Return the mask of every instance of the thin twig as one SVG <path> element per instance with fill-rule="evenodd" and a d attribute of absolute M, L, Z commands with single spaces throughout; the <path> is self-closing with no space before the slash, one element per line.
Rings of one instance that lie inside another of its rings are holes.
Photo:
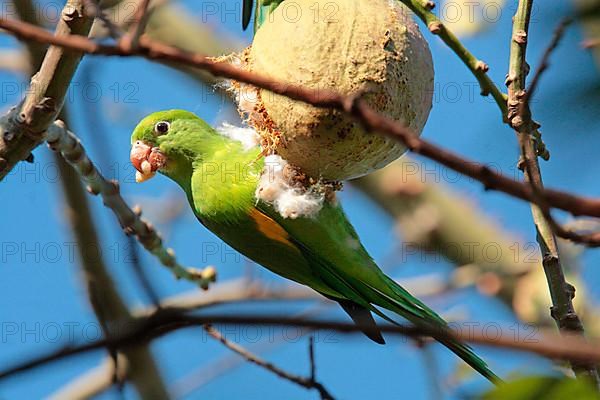
<path fill-rule="evenodd" d="M 239 278 L 212 285 L 210 291 L 202 292 L 195 290 L 163 299 L 159 307 L 151 306 L 138 310 L 134 310 L 133 315 L 137 317 L 148 317 L 160 309 L 191 312 L 223 304 L 235 304 L 241 302 L 280 300 L 284 301 L 311 300 L 319 300 L 317 304 L 310 307 L 306 310 L 294 315 L 299 318 L 314 316 L 316 312 L 326 308 L 333 303 L 307 287 L 293 284 L 272 286 L 260 281 L 249 281 L 243 278 Z M 89 398 L 92 394 L 96 395 L 106 390 L 113 385 L 112 377 L 115 372 L 114 368 L 107 370 L 108 366 L 104 365 L 96 367 L 71 381 L 54 393 L 51 397 L 55 399 L 70 398 Z M 241 360 L 234 355 L 230 355 L 192 372 L 176 382 L 169 388 L 169 392 L 175 399 L 187 397 L 193 392 L 212 380 L 240 364 Z M 274 341 L 249 349 L 255 353 L 261 353 L 282 344 L 284 338 L 280 337 Z M 127 374 L 127 367 L 120 358 L 118 375 L 122 380 Z M 111 359 L 106 360 L 112 365 Z"/>
<path fill-rule="evenodd" d="M 134 15 L 133 20 L 125 37 L 123 37 L 121 45 L 126 48 L 133 50 L 137 49 L 139 46 L 139 40 L 144 31 L 150 16 L 151 12 L 149 8 L 150 2 L 152 0 L 140 0 L 139 4 L 137 4 L 137 9 Z"/>
<path fill-rule="evenodd" d="M 582 47 L 585 49 L 592 49 L 600 46 L 600 39 L 587 39 L 582 42 Z"/>
<path fill-rule="evenodd" d="M 83 0 L 85 7 L 85 11 L 87 16 L 91 18 L 96 18 L 101 21 L 108 31 L 110 37 L 116 40 L 123 36 L 123 32 L 117 25 L 113 23 L 110 19 L 103 11 L 98 4 L 97 0 Z"/>
<path fill-rule="evenodd" d="M 138 207 L 132 210 L 121 197 L 118 183 L 114 181 L 107 181 L 100 173 L 89 158 L 79 140 L 72 132 L 68 131 L 61 121 L 57 121 L 47 130 L 45 138 L 52 149 L 61 153 L 66 160 L 78 171 L 82 178 L 88 185 L 88 191 L 93 194 L 102 196 L 104 204 L 114 212 L 126 234 L 134 234 L 145 248 L 159 259 L 162 264 L 170 268 L 176 277 L 185 279 L 196 283 L 205 290 L 216 278 L 216 271 L 212 266 L 199 270 L 183 267 L 177 261 L 173 250 L 164 248 L 160 237 L 153 226 L 140 218 L 142 210 Z"/>
<path fill-rule="evenodd" d="M 244 358 L 249 362 L 253 363 L 273 373 L 282 378 L 308 389 L 313 389 L 318 391 L 322 399 L 333 400 L 333 396 L 328 392 L 324 385 L 314 380 L 314 376 L 311 375 L 309 378 L 299 376 L 288 372 L 252 353 L 243 347 L 235 343 L 230 341 L 211 325 L 207 324 L 203 328 L 209 335 L 220 342 L 225 346 L 231 350 Z"/>
<path fill-rule="evenodd" d="M 562 238 L 567 239 L 573 242 L 585 245 L 589 247 L 600 247 L 600 232 L 582 233 L 565 227 L 558 223 L 554 218 L 548 208 L 541 208 L 542 211 L 551 228 L 556 235 Z"/>
<path fill-rule="evenodd" d="M 521 158 L 520 167 L 537 200 L 541 200 L 532 205 L 532 214 L 537 233 L 537 239 L 542 252 L 543 258 L 542 262 L 548 283 L 552 302 L 551 314 L 562 334 L 578 335 L 583 337 L 584 333 L 583 325 L 576 313 L 572 302 L 575 292 L 574 287 L 566 282 L 559 255 L 557 241 L 551 226 L 545 216 L 544 210 L 548 210 L 547 205 L 541 194 L 543 187 L 542 177 L 534 144 L 532 139 L 532 135 L 537 126 L 532 119 L 530 110 L 525 101 L 527 97 L 525 85 L 527 71 L 526 54 L 528 38 L 528 32 L 533 0 L 519 0 L 517 11 L 513 20 L 513 28 L 511 41 L 510 62 L 508 77 L 509 101 L 509 122 L 517 134 L 521 149 Z M 592 379 L 598 385 L 600 380 L 593 364 L 576 362 L 572 360 L 571 364 L 576 374 Z"/>
<path fill-rule="evenodd" d="M 315 361 L 314 344 L 314 335 L 309 336 L 309 344 L 308 349 L 309 355 L 310 371 L 310 375 L 309 373 L 310 380 L 314 382 L 316 379 L 316 365 Z"/>
<path fill-rule="evenodd" d="M 95 164 L 99 171 L 103 171 L 107 169 L 111 161 L 107 147 L 108 142 L 106 132 L 111 131 L 104 128 L 104 122 L 94 103 L 85 101 L 83 105 L 83 117 L 90 142 L 88 145 L 96 150 Z M 160 302 L 160 297 L 147 274 L 139 255 L 136 239 L 130 235 L 125 236 L 125 249 L 130 261 L 126 263 L 130 266 L 146 296 L 152 302 L 154 306 L 158 306 Z M 94 68 L 94 63 L 87 63 L 80 68 L 80 78 L 85 84 L 93 82 Z M 113 224 L 113 229 L 119 231 L 119 226 Z"/>
<path fill-rule="evenodd" d="M 170 391 L 176 399 L 187 398 L 193 393 L 217 378 L 237 367 L 244 361 L 233 354 L 228 354 L 216 360 L 193 371 L 173 384 Z M 285 340 L 285 336 L 281 335 L 264 342 L 258 343 L 249 348 L 253 353 L 260 354 L 274 351 L 277 347 L 282 346 L 289 342 Z M 298 313 L 292 315 L 296 318 L 305 318 L 312 317 L 329 308 L 334 303 L 322 297 L 321 301 Z M 213 293 L 213 289 L 208 293 Z"/>
<path fill-rule="evenodd" d="M 251 301 L 274 300 L 322 300 L 323 297 L 308 287 L 297 285 L 282 285 L 270 286 L 258 281 L 250 281 L 243 278 L 229 280 L 212 285 L 210 290 L 206 292 L 202 292 L 195 290 L 164 299 L 160 302 L 160 308 L 166 311 L 196 311 L 220 305 Z M 138 317 L 148 317 L 159 310 L 154 307 L 148 307 L 135 310 L 134 314 Z"/>
<path fill-rule="evenodd" d="M 549 66 L 549 61 L 550 57 L 559 44 L 565 33 L 568 26 L 573 22 L 572 18 L 564 18 L 559 24 L 555 30 L 552 38 L 549 44 L 545 50 L 536 70 L 526 91 L 524 103 L 528 103 L 534 95 L 538 86 L 540 78 Z"/>
<path fill-rule="evenodd" d="M 529 109 L 529 105 L 537 89 L 541 77 L 549 66 L 549 61 L 550 57 L 559 44 L 568 26 L 573 22 L 573 18 L 564 18 L 554 31 L 552 39 L 544 52 L 536 70 L 519 106 Z M 600 232 L 595 232 L 584 234 L 564 227 L 557 222 L 553 217 L 548 205 L 540 199 L 539 206 L 545 218 L 552 229 L 557 236 L 570 240 L 576 243 L 580 243 L 590 247 L 596 247 L 600 246 Z M 521 111 L 522 116 L 527 112 Z"/>
<path fill-rule="evenodd" d="M 291 98 L 324 108 L 335 108 L 352 114 L 372 132 L 381 132 L 405 144 L 409 150 L 420 154 L 482 183 L 489 190 L 498 190 L 526 201 L 536 202 L 536 197 L 529 186 L 498 173 L 486 166 L 461 157 L 431 143 L 421 139 L 405 126 L 376 112 L 360 98 L 342 95 L 328 90 L 312 90 L 299 86 L 275 81 L 268 77 L 241 69 L 225 62 L 217 62 L 203 55 L 191 53 L 152 40 L 144 36 L 140 37 L 140 48 L 135 52 L 129 52 L 119 46 L 112 46 L 99 44 L 80 36 L 56 37 L 43 30 L 25 23 L 0 18 L 0 27 L 10 31 L 17 36 L 36 40 L 95 55 L 120 56 L 124 57 L 141 56 L 154 60 L 172 61 L 206 70 L 216 75 L 248 83 Z M 576 216 L 583 215 L 600 217 L 600 199 L 580 197 L 559 190 L 543 189 L 540 194 L 550 206 L 567 211 Z M 0 171 L 0 178 L 8 171 Z"/>

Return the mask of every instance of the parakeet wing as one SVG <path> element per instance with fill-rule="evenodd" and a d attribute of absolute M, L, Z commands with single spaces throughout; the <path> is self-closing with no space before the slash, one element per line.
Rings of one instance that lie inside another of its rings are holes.
<path fill-rule="evenodd" d="M 362 301 L 358 303 L 350 300 L 323 281 L 317 263 L 313 260 L 314 256 L 304 251 L 302 246 L 298 243 L 272 218 L 257 209 L 251 209 L 247 219 L 239 220 L 236 225 L 217 223 L 199 218 L 202 223 L 214 233 L 236 250 L 277 274 L 312 288 L 323 295 L 339 303 L 342 307 L 359 326 L 366 328 L 363 332 L 374 341 L 381 344 L 385 343 L 369 311 L 370 305 Z"/>
<path fill-rule="evenodd" d="M 374 312 L 389 321 L 395 322 L 373 305 L 395 312 L 418 326 L 434 330 L 446 328 L 446 322 L 432 310 L 387 276 L 379 269 L 362 245 L 354 229 L 339 206 L 326 203 L 316 218 L 307 218 L 287 219 L 283 218 L 269 206 L 259 202 L 259 209 L 274 219 L 287 231 L 300 248 L 306 258 L 326 284 L 353 302 Z M 446 338 L 441 334 L 437 339 L 445 345 L 480 373 L 489 379 L 495 381 L 499 379 L 475 353 L 466 345 Z"/>
<path fill-rule="evenodd" d="M 366 306 L 371 303 L 393 310 L 395 304 L 403 309 L 402 315 L 409 318 L 404 314 L 408 313 L 421 318 L 431 318 L 442 324 L 443 320 L 405 290 L 397 285 L 399 289 L 390 287 L 390 279 L 381 271 L 361 244 L 357 234 L 345 215 L 341 207 L 337 205 L 325 204 L 316 218 L 283 218 L 270 206 L 260 202 L 257 207 L 263 212 L 279 223 L 297 244 L 305 256 L 317 269 L 326 283 L 349 299 Z M 383 301 L 388 297 L 392 297 L 393 301 Z"/>

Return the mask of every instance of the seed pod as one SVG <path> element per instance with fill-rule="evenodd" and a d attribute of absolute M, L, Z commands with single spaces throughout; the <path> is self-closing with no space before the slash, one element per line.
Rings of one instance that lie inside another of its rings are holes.
<path fill-rule="evenodd" d="M 278 81 L 289 82 L 313 89 L 330 89 L 346 94 L 361 93 L 368 104 L 381 113 L 405 124 L 418 134 L 422 131 L 432 105 L 433 83 L 433 69 L 430 51 L 408 9 L 398 1 L 378 0 L 296 0 L 283 2 L 257 31 L 252 46 L 241 55 L 241 66 L 269 76 Z M 360 176 L 382 167 L 402 155 L 406 150 L 402 144 L 379 135 L 367 134 L 359 123 L 340 111 L 319 108 L 246 85 L 233 84 L 238 91 L 239 108 L 250 124 L 256 128 L 267 150 L 278 154 L 310 176 L 332 180 L 342 180 Z"/>

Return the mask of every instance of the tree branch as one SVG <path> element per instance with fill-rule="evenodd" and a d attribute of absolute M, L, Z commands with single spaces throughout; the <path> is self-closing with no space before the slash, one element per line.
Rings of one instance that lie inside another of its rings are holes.
<path fill-rule="evenodd" d="M 411 338 L 444 337 L 449 340 L 454 340 L 500 348 L 530 352 L 550 358 L 568 360 L 584 363 L 596 362 L 600 360 L 600 343 L 590 343 L 578 337 L 549 335 L 529 339 L 515 338 L 513 334 L 499 337 L 491 337 L 484 329 L 480 332 L 472 329 L 462 330 L 439 331 L 427 330 L 411 326 L 381 324 L 376 328 L 349 323 L 279 316 L 249 315 L 188 315 L 175 311 L 167 312 L 163 310 L 144 318 L 139 318 L 136 323 L 116 324 L 121 328 L 120 333 L 108 338 L 73 347 L 67 347 L 5 369 L 0 370 L 0 379 L 4 379 L 52 362 L 106 347 L 120 349 L 132 346 L 158 338 L 176 330 L 211 324 L 272 326 L 285 327 L 290 326 L 315 330 L 328 330 L 346 334 L 362 332 L 377 329 L 381 332 L 406 336 Z"/>
<path fill-rule="evenodd" d="M 81 182 L 71 172 L 71 168 L 59 154 L 55 154 L 55 159 L 58 165 L 64 194 L 69 212 L 69 220 L 74 238 L 81 245 L 77 247 L 89 300 L 105 334 L 111 337 L 111 322 L 132 319 L 126 305 L 122 300 L 111 279 L 107 272 L 103 257 L 99 254 L 87 254 L 83 249 L 91 247 L 98 248 L 99 240 Z M 113 349 L 107 349 L 111 354 L 114 365 L 113 371 L 118 370 L 117 359 L 131 365 L 129 378 L 139 395 L 143 397 L 151 395 L 157 398 L 167 398 L 167 392 L 149 348 L 143 345 L 129 348 L 121 356 Z M 32 3 L 27 0 L 20 0 L 16 6 L 17 12 L 22 19 L 38 24 Z M 43 63 L 45 50 L 30 44 L 27 48 L 30 55 L 32 70 L 36 70 Z M 60 114 L 63 118 L 67 117 L 66 109 L 62 107 Z M 116 376 L 111 373 L 111 380 Z"/>
<path fill-rule="evenodd" d="M 120 28 L 113 23 L 105 14 L 103 10 L 100 7 L 97 0 L 84 0 L 86 15 L 90 18 L 96 18 L 100 20 L 106 29 L 110 37 L 116 40 L 120 38 L 123 34 Z"/>
<path fill-rule="evenodd" d="M 120 380 L 124 380 L 127 372 L 127 360 L 123 357 L 118 357 L 118 363 L 115 365 L 114 359 L 108 357 L 99 365 L 81 374 L 65 385 L 46 397 L 51 400 L 61 400 L 65 399 L 74 400 L 82 400 L 94 398 L 105 391 L 115 383 L 114 380 L 115 376 Z"/>
<path fill-rule="evenodd" d="M 150 0 L 140 0 L 133 18 L 133 20 L 126 35 L 122 40 L 122 45 L 126 48 L 133 50 L 137 49 L 139 45 L 139 37 L 143 34 L 151 12 L 149 8 Z"/>
<path fill-rule="evenodd" d="M 204 292 L 194 290 L 162 300 L 159 307 L 154 306 L 133 310 L 133 315 L 139 318 L 149 317 L 159 309 L 183 311 L 194 311 L 222 304 L 234 304 L 240 302 L 281 300 L 285 301 L 312 300 L 319 300 L 323 302 L 329 301 L 308 287 L 293 284 L 272 286 L 258 281 L 251 281 L 245 278 L 239 278 L 212 285 L 210 291 Z M 114 361 L 108 357 L 102 364 L 80 375 L 49 396 L 54 399 L 85 399 L 102 393 L 114 384 Z M 119 359 L 118 370 L 116 374 L 119 378 L 127 376 L 127 369 L 126 360 Z M 201 381 L 194 376 L 192 380 L 195 388 L 211 378 L 203 372 Z M 184 397 L 190 393 L 183 394 L 173 388 L 169 393 L 176 398 Z M 223 371 L 219 365 L 213 367 L 208 367 L 212 374 L 218 374 Z M 298 316 L 308 316 L 304 314 Z"/>
<path fill-rule="evenodd" d="M 43 132 L 54 122 L 62 107 L 65 95 L 72 77 L 83 55 L 82 52 L 68 50 L 59 46 L 51 46 L 48 50 L 38 73 L 33 76 L 27 95 L 22 104 L 15 108 L 7 115 L 0 119 L 1 130 L 0 141 L 0 180 L 4 178 L 17 162 L 27 159 L 34 148 L 41 143 Z M 68 0 L 63 10 L 55 31 L 56 37 L 65 37 L 71 35 L 87 35 L 92 25 L 92 19 L 85 17 L 81 0 Z M 41 30 L 34 25 L 28 23 L 28 26 Z M 18 20 L 14 23 L 23 23 Z M 28 41 L 30 49 L 32 44 Z M 36 47 L 35 51 L 40 50 Z"/>
<path fill-rule="evenodd" d="M 100 173 L 88 157 L 78 138 L 66 128 L 61 121 L 57 121 L 47 129 L 45 138 L 52 149 L 61 153 L 64 158 L 74 167 L 88 185 L 88 191 L 93 194 L 102 196 L 104 204 L 114 212 L 126 234 L 134 234 L 142 245 L 151 253 L 159 259 L 161 263 L 171 269 L 176 278 L 182 278 L 196 283 L 204 289 L 208 288 L 209 283 L 216 279 L 216 270 L 212 267 L 207 267 L 202 270 L 198 270 L 184 267 L 179 264 L 172 249 L 165 249 L 162 244 L 162 240 L 152 225 L 141 219 L 141 210 L 138 206 L 133 210 L 128 206 L 121 196 L 117 181 L 107 181 Z"/>
<path fill-rule="evenodd" d="M 526 60 L 526 54 L 529 24 L 533 0 L 519 0 L 517 11 L 514 17 L 511 45 L 509 71 L 507 80 L 509 92 L 509 122 L 518 135 L 521 151 L 520 167 L 524 173 L 526 182 L 530 184 L 535 197 L 541 197 L 543 185 L 538 159 L 533 141 L 533 131 L 537 128 L 537 124 L 532 120 L 530 109 L 524 101 L 526 97 L 525 84 L 528 67 Z M 564 274 L 559 255 L 557 241 L 552 229 L 542 210 L 547 207 L 542 199 L 540 206 L 533 204 L 532 209 L 533 218 L 537 233 L 537 237 L 543 256 L 542 262 L 548 283 L 552 302 L 551 315 L 555 319 L 559 329 L 564 334 L 574 334 L 583 336 L 584 332 L 582 323 L 576 313 L 572 301 L 575 294 L 575 288 L 567 283 Z M 593 380 L 597 386 L 600 381 L 594 365 L 572 362 L 572 366 L 576 374 L 584 376 Z"/>
<path fill-rule="evenodd" d="M 544 52 L 528 88 L 525 92 L 523 98 L 518 104 L 526 109 L 520 111 L 521 115 L 526 115 L 530 102 L 536 91 L 542 76 L 549 66 L 549 60 L 552 53 L 556 48 L 560 42 L 568 26 L 573 22 L 573 18 L 564 18 L 559 24 L 555 30 L 551 40 Z M 600 232 L 582 233 L 566 228 L 558 223 L 553 217 L 551 211 L 546 203 L 542 201 L 539 204 L 541 211 L 550 227 L 556 235 L 574 242 L 583 244 L 589 247 L 600 247 Z"/>
<path fill-rule="evenodd" d="M 311 90 L 295 85 L 274 81 L 268 77 L 243 70 L 225 62 L 216 62 L 205 56 L 188 52 L 151 40 L 144 36 L 140 37 L 140 48 L 135 52 L 130 52 L 118 45 L 114 46 L 98 44 L 82 36 L 56 37 L 43 30 L 25 23 L 0 18 L 0 26 L 18 36 L 60 46 L 94 55 L 120 56 L 124 57 L 141 56 L 154 60 L 171 61 L 204 69 L 216 75 L 251 84 L 299 101 L 303 101 L 318 107 L 339 109 L 353 115 L 372 132 L 381 132 L 405 144 L 409 150 L 430 158 L 462 174 L 481 182 L 489 190 L 498 190 L 520 199 L 536 203 L 536 196 L 529 186 L 500 174 L 496 173 L 486 166 L 460 157 L 453 153 L 421 139 L 410 130 L 398 122 L 377 113 L 358 97 L 346 96 L 327 90 Z M 541 193 L 542 198 L 551 206 L 562 209 L 576 215 L 584 215 L 600 217 L 600 199 L 587 198 L 556 190 L 544 189 Z"/>

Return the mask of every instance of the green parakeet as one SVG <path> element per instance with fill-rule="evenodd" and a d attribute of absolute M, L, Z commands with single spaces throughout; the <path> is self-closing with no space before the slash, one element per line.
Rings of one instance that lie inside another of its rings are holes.
<path fill-rule="evenodd" d="M 254 25 L 254 34 L 265 20 L 268 16 L 278 5 L 285 0 L 256 0 L 255 16 Z M 251 18 L 254 0 L 243 0 L 242 19 L 242 26 L 244 30 L 248 27 Z"/>
<path fill-rule="evenodd" d="M 331 201 L 324 202 L 314 215 L 285 218 L 271 204 L 257 198 L 258 183 L 270 172 L 266 167 L 259 147 L 245 148 L 241 142 L 220 134 L 200 118 L 189 112 L 180 110 L 169 110 L 151 114 L 140 122 L 132 134 L 131 160 L 137 171 L 137 181 L 143 181 L 153 176 L 157 171 L 171 178 L 183 189 L 196 216 L 201 223 L 233 248 L 277 274 L 311 288 L 328 298 L 337 301 L 359 326 L 366 327 L 365 334 L 379 344 L 385 341 L 377 329 L 371 312 L 394 323 L 380 308 L 394 312 L 420 327 L 441 332 L 447 329 L 445 321 L 424 304 L 383 273 L 368 254 L 340 206 Z M 490 381 L 499 380 L 468 346 L 441 335 L 436 338 Z"/>

